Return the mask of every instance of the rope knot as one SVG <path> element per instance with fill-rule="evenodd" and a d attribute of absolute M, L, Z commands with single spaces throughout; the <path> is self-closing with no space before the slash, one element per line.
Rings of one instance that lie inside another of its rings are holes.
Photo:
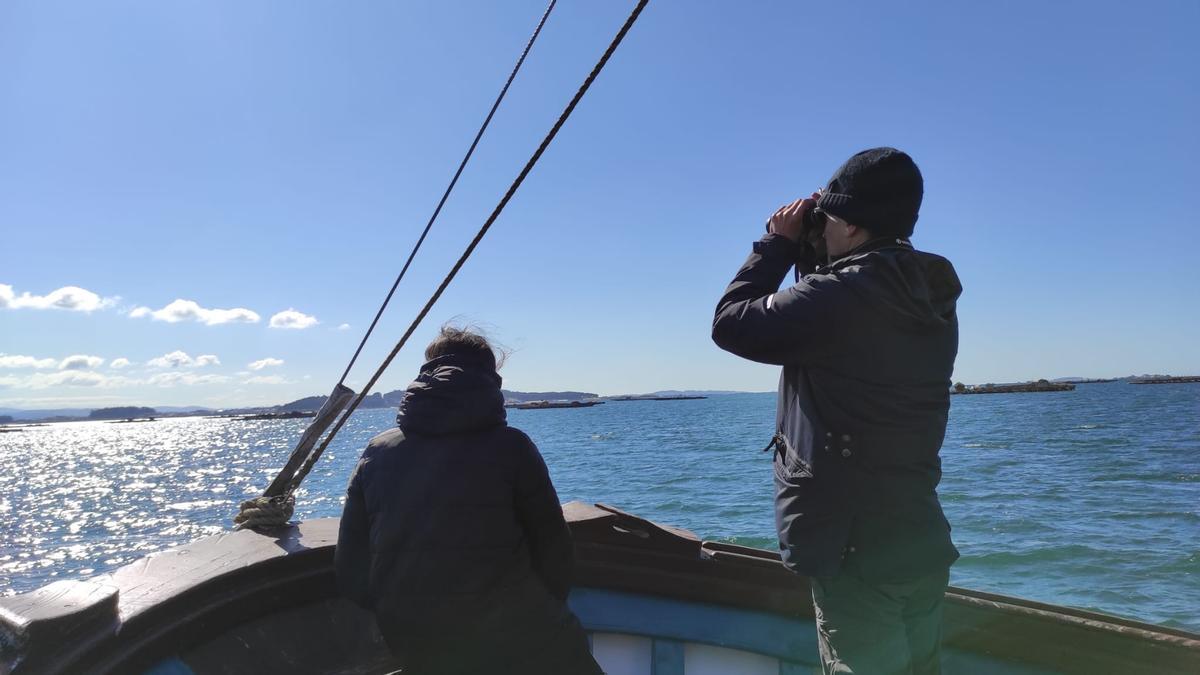
<path fill-rule="evenodd" d="M 239 508 L 239 512 L 233 520 L 236 529 L 265 529 L 286 526 L 294 512 L 295 502 L 295 497 L 291 493 L 272 497 L 262 496 L 242 502 Z"/>

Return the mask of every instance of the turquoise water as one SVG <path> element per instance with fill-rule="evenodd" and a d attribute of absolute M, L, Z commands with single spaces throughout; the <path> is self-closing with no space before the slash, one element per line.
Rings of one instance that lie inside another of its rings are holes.
<path fill-rule="evenodd" d="M 945 473 L 941 493 L 962 557 L 951 573 L 956 585 L 1085 608 L 1200 631 L 1200 385 L 1082 384 L 1075 392 L 955 397 L 943 454 Z M 226 529 L 240 499 L 260 493 L 289 452 L 307 420 L 241 421 L 185 417 L 144 424 L 69 423 L 0 436 L 0 593 L 24 592 L 58 578 L 96 575 L 152 552 Z M 770 457 L 760 451 L 772 434 L 774 394 L 743 394 L 690 401 L 613 402 L 591 408 L 510 412 L 510 423 L 525 430 L 539 444 L 563 500 L 602 501 L 654 520 L 688 528 L 705 537 L 773 549 Z M 346 477 L 367 439 L 392 425 L 392 410 L 357 413 L 306 483 L 297 511 L 298 517 L 337 516 Z"/>

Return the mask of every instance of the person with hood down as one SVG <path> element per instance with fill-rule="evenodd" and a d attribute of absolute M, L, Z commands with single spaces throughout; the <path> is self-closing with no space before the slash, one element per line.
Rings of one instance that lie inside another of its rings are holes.
<path fill-rule="evenodd" d="M 958 556 L 936 492 L 941 475 L 939 452 L 947 424 L 950 382 L 958 341 L 956 301 L 962 289 L 951 263 L 939 256 L 915 250 L 910 241 L 923 195 L 923 178 L 908 154 L 885 146 L 851 156 L 822 191 L 781 208 L 769 219 L 767 232 L 726 290 L 715 312 L 712 335 L 718 347 L 749 360 L 782 366 L 778 395 L 776 433 L 766 449 L 773 450 L 776 523 L 784 564 L 811 580 L 823 672 L 878 675 L 940 673 L 941 609 L 950 566 Z M 780 284 L 794 264 L 798 282 L 780 291 Z"/>
<path fill-rule="evenodd" d="M 398 427 L 377 436 L 367 445 L 350 480 L 335 553 L 336 579 L 343 595 L 375 613 L 380 632 L 408 675 L 472 675 L 476 674 L 583 675 L 603 674 L 589 653 L 586 635 L 567 605 L 573 557 L 572 541 L 545 464 L 536 446 L 524 433 L 507 425 L 495 355 L 486 339 L 470 331 L 444 327 L 425 351 L 427 361 L 399 404 Z"/>

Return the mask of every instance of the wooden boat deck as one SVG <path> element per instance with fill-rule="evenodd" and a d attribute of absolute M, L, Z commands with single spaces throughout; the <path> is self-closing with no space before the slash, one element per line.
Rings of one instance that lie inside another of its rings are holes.
<path fill-rule="evenodd" d="M 0 674 L 7 663 L 12 673 L 126 673 L 280 672 L 291 671 L 360 673 L 389 672 L 389 657 L 369 615 L 337 597 L 332 566 L 338 519 L 318 519 L 264 533 L 244 531 L 222 534 L 144 558 L 111 574 L 84 581 L 59 581 L 31 593 L 0 599 Z M 792 674 L 811 672 L 817 658 L 810 592 L 805 580 L 786 571 L 771 552 L 700 540 L 689 532 L 661 526 L 607 507 L 571 503 L 564 507 L 577 544 L 577 580 L 570 602 L 592 635 L 594 652 L 611 674 L 696 675 L 711 672 Z M 947 672 L 994 673 L 1200 673 L 1200 635 L 1096 613 L 954 588 L 947 593 L 945 639 Z"/>

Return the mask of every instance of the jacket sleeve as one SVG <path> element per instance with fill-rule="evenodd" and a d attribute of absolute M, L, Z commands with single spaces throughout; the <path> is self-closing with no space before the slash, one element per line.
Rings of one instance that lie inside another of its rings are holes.
<path fill-rule="evenodd" d="M 779 291 L 780 286 L 797 257 L 797 244 L 779 235 L 769 234 L 754 244 L 754 250 L 728 287 L 718 304 L 713 321 L 712 338 L 721 349 L 750 360 L 775 365 L 786 365 L 802 363 L 814 357 L 825 345 L 829 332 L 830 311 L 838 289 L 836 279 L 827 275 L 806 274 L 793 286 Z"/>
<path fill-rule="evenodd" d="M 370 561 L 369 544 L 369 524 L 362 484 L 362 471 L 367 459 L 363 458 L 357 463 L 348 487 L 335 550 L 335 569 L 337 586 L 341 594 L 361 606 L 372 609 L 368 589 L 368 578 Z"/>
<path fill-rule="evenodd" d="M 521 433 L 522 443 L 515 496 L 517 516 L 528 541 L 533 569 L 552 595 L 565 603 L 570 589 L 574 559 L 573 542 L 556 492 L 543 459 L 533 442 Z"/>

